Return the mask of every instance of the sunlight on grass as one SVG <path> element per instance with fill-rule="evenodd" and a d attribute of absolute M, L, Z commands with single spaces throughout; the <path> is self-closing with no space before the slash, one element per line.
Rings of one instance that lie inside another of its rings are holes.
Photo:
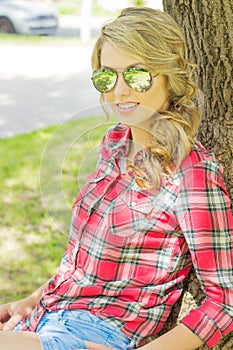
<path fill-rule="evenodd" d="M 24 135 L 20 135 L 9 139 L 0 139 L 1 168 L 0 177 L 1 202 L 0 207 L 1 224 L 0 222 L 0 303 L 24 297 L 34 290 L 55 273 L 68 241 L 69 227 L 72 203 L 90 173 L 94 171 L 96 164 L 98 146 L 105 131 L 113 122 L 101 126 L 95 129 L 94 126 L 102 122 L 103 118 L 89 118 L 77 120 L 58 126 L 51 127 Z M 51 202 L 45 208 L 46 198 L 50 198 Z M 58 200 L 61 193 L 61 201 Z"/>

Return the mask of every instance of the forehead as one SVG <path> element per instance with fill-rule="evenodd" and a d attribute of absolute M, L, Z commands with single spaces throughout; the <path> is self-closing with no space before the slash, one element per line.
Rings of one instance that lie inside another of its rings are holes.
<path fill-rule="evenodd" d="M 138 59 L 119 50 L 117 47 L 106 41 L 105 41 L 102 46 L 101 53 L 101 61 L 100 59 L 101 66 L 105 66 L 115 68 L 119 67 L 122 68 L 135 65 L 139 63 Z"/>

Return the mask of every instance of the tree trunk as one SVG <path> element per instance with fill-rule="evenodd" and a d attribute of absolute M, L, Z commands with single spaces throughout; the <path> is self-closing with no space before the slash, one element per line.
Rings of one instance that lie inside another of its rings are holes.
<path fill-rule="evenodd" d="M 207 148 L 212 149 L 225 168 L 225 179 L 232 201 L 233 199 L 233 78 L 233 0 L 163 0 L 164 6 L 164 10 L 170 14 L 183 29 L 188 47 L 190 60 L 198 65 L 196 72 L 196 80 L 199 88 L 199 92 L 197 98 L 197 104 L 202 117 L 202 124 L 200 129 L 199 138 Z"/>
<path fill-rule="evenodd" d="M 163 0 L 164 10 L 173 17 L 183 30 L 188 47 L 190 60 L 198 65 L 195 77 L 199 90 L 197 97 L 197 105 L 202 117 L 202 122 L 199 134 L 199 138 L 206 148 L 213 150 L 215 154 L 224 167 L 224 173 L 226 184 L 232 200 L 233 200 L 233 78 L 233 7 L 233 0 Z M 178 319 L 183 317 L 192 308 L 200 304 L 203 296 L 194 273 L 191 273 L 183 299 L 181 309 Z M 212 349 L 216 350 L 233 350 L 233 334 L 231 333 L 223 338 L 221 342 Z M 176 324 L 179 308 L 176 307 L 164 331 L 171 328 Z M 200 348 L 204 350 L 208 349 L 207 345 Z"/>

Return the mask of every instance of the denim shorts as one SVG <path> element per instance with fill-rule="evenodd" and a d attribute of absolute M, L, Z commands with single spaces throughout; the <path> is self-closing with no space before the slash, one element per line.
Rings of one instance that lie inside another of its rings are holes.
<path fill-rule="evenodd" d="M 86 349 L 85 340 L 91 341 L 102 344 L 114 349 L 120 350 L 133 349 L 132 344 L 129 338 L 128 338 L 115 326 L 90 313 L 89 311 L 85 310 L 58 310 L 60 311 L 46 312 L 42 318 L 37 328 L 36 332 L 39 336 L 43 350 L 67 350 Z M 19 326 L 16 326 L 15 331 L 19 330 Z"/>

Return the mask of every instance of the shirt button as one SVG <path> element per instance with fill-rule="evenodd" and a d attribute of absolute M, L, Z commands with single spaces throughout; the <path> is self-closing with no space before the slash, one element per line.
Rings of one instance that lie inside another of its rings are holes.
<path fill-rule="evenodd" d="M 131 204 L 132 207 L 135 207 L 136 206 L 136 202 L 133 201 Z"/>

